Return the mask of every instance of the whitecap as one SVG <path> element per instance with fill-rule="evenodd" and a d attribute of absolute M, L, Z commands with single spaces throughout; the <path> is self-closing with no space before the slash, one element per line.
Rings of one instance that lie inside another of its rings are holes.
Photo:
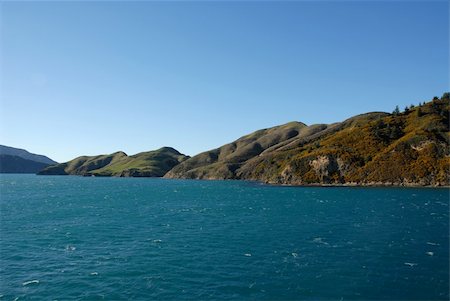
<path fill-rule="evenodd" d="M 434 255 L 434 252 L 428 251 L 430 252 L 426 252 L 427 255 L 432 256 Z"/>
<path fill-rule="evenodd" d="M 441 244 L 432 242 L 427 242 L 428 245 L 438 246 Z"/>
<path fill-rule="evenodd" d="M 247 253 L 245 253 L 244 256 L 251 257 L 252 255 L 253 254 Z"/>
<path fill-rule="evenodd" d="M 156 239 L 152 241 L 155 243 L 160 243 L 163 241 L 159 239 Z"/>
<path fill-rule="evenodd" d="M 98 275 L 98 272 L 91 272 L 90 275 L 94 276 Z"/>
<path fill-rule="evenodd" d="M 298 257 L 298 253 L 292 252 L 294 253 L 291 253 L 294 258 L 297 258 Z"/>
<path fill-rule="evenodd" d="M 416 263 L 405 262 L 404 264 L 409 266 L 412 267 L 419 265 Z"/>
<path fill-rule="evenodd" d="M 30 280 L 32 281 L 27 281 L 22 283 L 23 287 L 24 286 L 31 284 L 38 284 L 39 282 L 39 280 Z"/>
<path fill-rule="evenodd" d="M 316 243 L 328 245 L 328 243 L 323 241 L 323 238 L 319 237 L 315 238 L 314 237 L 313 242 L 314 242 Z"/>

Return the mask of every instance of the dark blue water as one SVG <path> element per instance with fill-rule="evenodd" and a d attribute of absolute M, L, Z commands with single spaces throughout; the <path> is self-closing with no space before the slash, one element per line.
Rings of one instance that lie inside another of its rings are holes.
<path fill-rule="evenodd" d="M 235 181 L 207 181 L 124 178 L 95 178 L 22 175 L 0 175 L 1 207 L 0 234 L 0 293 L 3 300 L 64 300 L 75 299 L 90 300 L 149 299 L 178 300 L 310 300 L 327 299 L 340 300 L 355 299 L 360 300 L 449 299 L 449 191 L 445 189 L 351 188 L 312 188 L 274 187 Z"/>

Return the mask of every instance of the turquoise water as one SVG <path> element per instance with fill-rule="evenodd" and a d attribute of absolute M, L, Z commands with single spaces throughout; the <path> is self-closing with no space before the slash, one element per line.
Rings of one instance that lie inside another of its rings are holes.
<path fill-rule="evenodd" d="M 323 188 L 277 187 L 234 181 L 206 181 L 135 178 L 90 178 L 61 176 L 1 175 L 0 266 L 0 293 L 3 300 L 101 300 L 148 300 L 152 299 L 173 300 L 356 300 L 449 299 L 449 191 L 445 189 L 355 188 Z"/>

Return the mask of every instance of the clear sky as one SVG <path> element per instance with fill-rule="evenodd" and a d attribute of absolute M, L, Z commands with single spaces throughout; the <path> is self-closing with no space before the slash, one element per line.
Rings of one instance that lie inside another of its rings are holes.
<path fill-rule="evenodd" d="M 80 155 L 94 155 L 122 150 L 130 154 L 170 145 L 189 156 L 220 146 L 252 131 L 296 120 L 308 124 L 337 122 L 357 114 L 372 111 L 392 111 L 397 104 L 401 107 L 427 100 L 449 90 L 449 1 L 367 1 L 211 2 L 60 2 L 1 2 L 1 29 L 0 143 L 47 155 L 58 162 L 66 161 Z"/>

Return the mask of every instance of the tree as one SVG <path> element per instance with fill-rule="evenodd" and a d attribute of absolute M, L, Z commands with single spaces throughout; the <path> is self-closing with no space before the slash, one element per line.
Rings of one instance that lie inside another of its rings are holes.
<path fill-rule="evenodd" d="M 446 92 L 442 95 L 441 100 L 450 100 L 450 92 Z"/>
<path fill-rule="evenodd" d="M 393 115 L 399 115 L 400 111 L 398 105 L 394 108 L 396 109 L 393 111 Z"/>
<path fill-rule="evenodd" d="M 404 110 L 405 113 L 408 113 L 409 112 L 409 108 L 406 106 Z"/>
<path fill-rule="evenodd" d="M 390 143 L 390 142 L 399 138 L 404 134 L 403 131 L 403 124 L 400 122 L 395 121 L 390 123 L 386 123 L 382 120 L 378 120 L 372 128 L 372 131 L 373 135 L 381 141 L 385 143 Z"/>

